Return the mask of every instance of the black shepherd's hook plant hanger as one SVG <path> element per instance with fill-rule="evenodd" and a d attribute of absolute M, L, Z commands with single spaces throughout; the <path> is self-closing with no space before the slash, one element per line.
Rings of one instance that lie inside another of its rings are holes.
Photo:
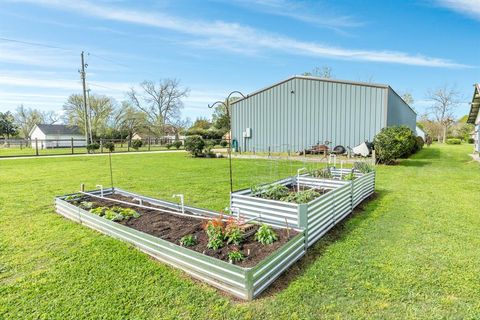
<path fill-rule="evenodd" d="M 233 185 L 232 164 L 231 148 L 232 142 L 232 129 L 231 122 L 232 124 L 230 109 L 230 101 L 231 97 L 233 94 L 237 94 L 241 96 L 242 98 L 246 98 L 248 96 L 245 96 L 242 92 L 238 91 L 232 91 L 227 97 L 225 101 L 217 101 L 210 105 L 209 103 L 208 108 L 211 108 L 210 109 L 217 105 L 222 105 L 225 107 L 228 120 L 228 125 L 230 130 L 229 135 L 228 148 L 229 166 L 230 188 L 230 193 L 233 193 Z"/>

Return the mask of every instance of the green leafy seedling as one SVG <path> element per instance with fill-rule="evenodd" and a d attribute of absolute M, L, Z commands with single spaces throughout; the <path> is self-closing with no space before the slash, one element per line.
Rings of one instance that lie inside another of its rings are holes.
<path fill-rule="evenodd" d="M 356 177 L 353 172 L 350 172 L 350 173 L 344 176 L 343 175 L 343 180 L 352 181 L 356 179 Z"/>
<path fill-rule="evenodd" d="M 113 221 L 120 221 L 124 219 L 124 216 L 116 211 L 112 209 L 109 209 L 105 211 L 104 216 L 107 219 Z"/>
<path fill-rule="evenodd" d="M 209 239 L 208 244 L 207 242 L 207 247 L 214 250 L 218 250 L 219 248 L 223 247 L 224 243 L 224 239 L 223 226 L 218 224 L 213 221 L 209 221 L 206 228 L 206 232 Z"/>
<path fill-rule="evenodd" d="M 268 245 L 278 240 L 278 236 L 277 235 L 272 228 L 272 227 L 265 224 L 262 224 L 259 228 L 255 234 L 255 240 L 259 242 L 264 245 Z"/>
<path fill-rule="evenodd" d="M 234 262 L 239 262 L 244 260 L 245 258 L 245 257 L 242 252 L 241 252 L 237 250 L 233 250 L 228 253 L 228 257 L 229 261 Z"/>
<path fill-rule="evenodd" d="M 198 243 L 197 239 L 194 235 L 190 234 L 181 238 L 180 241 L 181 246 L 187 247 L 196 245 Z"/>
<path fill-rule="evenodd" d="M 97 207 L 95 208 L 90 210 L 90 213 L 100 216 L 104 216 L 105 212 L 108 208 L 106 207 Z"/>
<path fill-rule="evenodd" d="M 92 202 L 84 201 L 80 203 L 80 207 L 86 210 L 88 210 L 92 209 L 93 205 L 93 203 Z"/>
<path fill-rule="evenodd" d="M 231 244 L 240 245 L 243 240 L 244 235 L 242 231 L 238 225 L 233 223 L 228 225 L 227 226 L 225 232 L 225 237 L 227 244 Z"/>

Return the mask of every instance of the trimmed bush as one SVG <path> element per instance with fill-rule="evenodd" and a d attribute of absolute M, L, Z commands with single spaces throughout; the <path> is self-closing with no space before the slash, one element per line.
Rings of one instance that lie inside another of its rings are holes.
<path fill-rule="evenodd" d="M 201 136 L 197 135 L 193 135 L 191 136 L 187 136 L 185 140 L 185 150 L 189 152 L 190 152 L 193 157 L 198 157 L 203 155 L 203 150 L 205 147 L 205 142 L 203 138 Z"/>
<path fill-rule="evenodd" d="M 101 146 L 97 143 L 91 143 L 87 145 L 86 148 L 88 152 L 93 152 L 99 149 L 100 147 Z"/>
<path fill-rule="evenodd" d="M 467 143 L 472 144 L 474 143 L 474 138 L 469 137 L 467 140 Z"/>
<path fill-rule="evenodd" d="M 137 150 L 143 146 L 143 144 L 142 140 L 133 140 L 131 146 L 133 149 Z"/>
<path fill-rule="evenodd" d="M 223 147 L 227 147 L 228 145 L 228 141 L 224 140 L 221 140 L 220 145 Z"/>
<path fill-rule="evenodd" d="M 423 147 L 425 143 L 422 137 L 418 136 L 416 137 L 415 152 L 416 152 L 420 151 Z"/>
<path fill-rule="evenodd" d="M 461 139 L 455 138 L 450 138 L 452 139 L 447 139 L 446 142 L 446 144 L 455 145 L 460 145 L 461 143 Z"/>
<path fill-rule="evenodd" d="M 177 150 L 180 149 L 181 145 L 182 147 L 182 142 L 180 141 L 176 141 L 172 143 L 172 146 L 176 148 Z"/>
<path fill-rule="evenodd" d="M 103 142 L 103 147 L 110 152 L 114 152 L 115 148 L 115 144 L 112 142 L 105 142 L 104 144 Z"/>
<path fill-rule="evenodd" d="M 171 149 L 172 146 L 174 146 L 170 143 L 168 143 L 165 145 L 167 149 Z"/>
<path fill-rule="evenodd" d="M 415 151 L 416 141 L 415 135 L 411 129 L 405 126 L 393 126 L 384 128 L 374 137 L 374 144 L 377 158 L 379 162 L 387 164 L 393 164 L 397 158 L 407 157 Z"/>

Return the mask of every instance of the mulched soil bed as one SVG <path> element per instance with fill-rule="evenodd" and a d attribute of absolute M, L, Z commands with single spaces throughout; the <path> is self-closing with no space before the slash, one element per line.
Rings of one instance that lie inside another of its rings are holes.
<path fill-rule="evenodd" d="M 130 208 L 138 212 L 141 216 L 137 218 L 131 218 L 127 220 L 119 221 L 118 223 L 160 238 L 178 245 L 181 238 L 186 235 L 192 234 L 197 237 L 198 244 L 187 248 L 228 262 L 228 252 L 236 249 L 242 252 L 245 256 L 244 260 L 234 264 L 244 267 L 252 267 L 278 249 L 299 233 L 294 230 L 274 229 L 278 236 L 278 240 L 270 245 L 263 245 L 254 240 L 254 235 L 247 237 L 241 245 L 226 245 L 218 250 L 214 250 L 207 248 L 208 238 L 203 227 L 208 220 L 200 219 L 192 217 L 186 217 L 150 209 L 141 208 L 133 205 L 127 205 L 107 200 L 110 198 L 129 202 L 138 203 L 130 197 L 114 194 L 101 199 L 87 196 L 82 199 L 82 201 L 88 201 L 93 203 L 93 208 L 100 207 L 111 207 L 115 206 L 125 208 Z M 172 211 L 174 210 L 143 202 L 143 205 Z M 184 213 L 191 213 L 187 211 Z"/>

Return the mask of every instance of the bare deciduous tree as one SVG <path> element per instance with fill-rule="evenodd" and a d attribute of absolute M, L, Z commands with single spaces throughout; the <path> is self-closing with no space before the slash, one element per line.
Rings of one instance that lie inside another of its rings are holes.
<path fill-rule="evenodd" d="M 329 66 L 323 66 L 321 67 L 316 67 L 310 72 L 305 72 L 301 75 L 308 76 L 312 76 L 330 79 L 333 78 L 332 68 Z"/>
<path fill-rule="evenodd" d="M 129 99 L 132 105 L 146 114 L 149 125 L 151 131 L 158 136 L 163 135 L 165 124 L 172 124 L 180 118 L 180 112 L 183 107 L 182 99 L 188 95 L 189 89 L 187 88 L 181 88 L 178 80 L 174 79 L 164 79 L 157 83 L 153 81 L 145 81 L 140 84 L 141 92 L 137 92 L 133 87 L 128 94 Z"/>
<path fill-rule="evenodd" d="M 107 129 L 109 119 L 114 109 L 114 101 L 109 97 L 101 95 L 90 95 L 89 100 L 89 104 L 91 116 L 92 132 L 94 136 L 104 135 Z M 83 102 L 83 96 L 78 94 L 72 94 L 68 99 L 68 101 L 63 106 L 65 122 L 70 125 L 76 125 L 83 131 L 85 127 L 85 118 Z"/>
<path fill-rule="evenodd" d="M 144 129 L 147 125 L 147 121 L 145 113 L 136 109 L 128 102 L 124 101 L 121 108 L 120 107 L 121 113 L 121 117 L 119 123 L 119 130 L 127 133 L 130 140 L 134 134 Z"/>
<path fill-rule="evenodd" d="M 443 130 L 442 126 L 437 122 L 428 118 L 428 114 L 423 114 L 417 122 L 422 126 L 425 133 L 432 138 L 435 137 L 440 141 L 442 136 Z"/>
<path fill-rule="evenodd" d="M 23 107 L 25 105 L 21 105 L 17 107 L 15 114 L 15 120 L 19 127 L 22 134 L 24 138 L 29 138 L 30 133 L 33 128 L 36 124 L 54 124 L 59 120 L 59 116 L 53 111 L 42 111 L 35 109 Z"/>
<path fill-rule="evenodd" d="M 406 91 L 402 94 L 401 98 L 402 96 L 402 98 L 409 106 L 413 108 L 414 99 L 411 93 L 407 91 Z"/>
<path fill-rule="evenodd" d="M 427 98 L 431 100 L 433 103 L 429 110 L 433 116 L 435 120 L 441 125 L 442 129 L 442 140 L 445 144 L 449 126 L 454 122 L 454 117 L 453 112 L 455 108 L 461 103 L 460 94 L 455 87 L 449 87 L 448 85 L 444 85 L 444 86 L 427 92 Z"/>

